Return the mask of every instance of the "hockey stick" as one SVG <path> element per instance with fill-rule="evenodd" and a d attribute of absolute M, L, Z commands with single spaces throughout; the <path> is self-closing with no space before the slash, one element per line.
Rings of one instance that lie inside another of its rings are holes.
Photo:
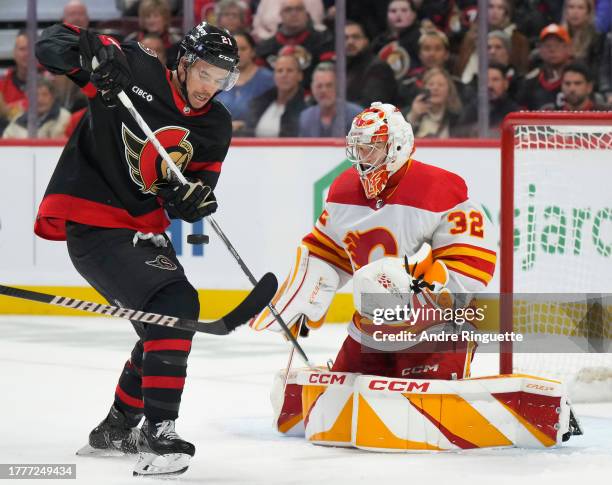
<path fill-rule="evenodd" d="M 217 335 L 226 335 L 245 323 L 264 309 L 267 304 L 273 297 L 277 290 L 278 284 L 275 276 L 271 273 L 266 273 L 242 302 L 235 308 L 220 319 L 206 322 L 181 318 L 136 310 L 71 298 L 0 285 L 0 295 L 29 300 L 96 314 L 128 319 L 134 321 Z"/>
<path fill-rule="evenodd" d="M 283 394 L 284 396 L 288 382 L 289 373 L 291 369 L 294 355 L 295 351 L 295 347 L 293 345 L 290 350 L 289 356 L 285 372 L 283 384 Z M 297 327 L 296 340 L 297 342 L 297 336 L 299 336 L 301 331 L 302 325 L 306 324 L 305 323 L 306 318 L 303 314 L 296 323 Z"/>
<path fill-rule="evenodd" d="M 118 98 L 131 115 L 164 160 L 169 168 L 181 184 L 186 184 L 187 180 L 152 131 L 123 90 L 118 93 Z M 211 215 L 205 217 L 226 247 L 235 259 L 252 284 L 255 285 L 257 281 L 252 273 L 215 220 Z M 307 356 L 272 303 L 268 303 L 267 307 L 278 323 L 288 339 L 304 361 L 308 367 L 314 370 L 315 366 L 310 362 Z"/>

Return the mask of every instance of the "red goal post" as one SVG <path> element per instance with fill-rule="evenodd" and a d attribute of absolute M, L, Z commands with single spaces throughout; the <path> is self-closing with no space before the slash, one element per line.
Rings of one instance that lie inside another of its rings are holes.
<path fill-rule="evenodd" d="M 502 124 L 501 153 L 501 175 L 500 260 L 500 332 L 513 331 L 513 293 L 515 289 L 514 246 L 515 214 L 515 157 L 517 149 L 547 149 L 552 148 L 556 150 L 577 149 L 609 149 L 612 145 L 612 112 L 519 112 L 508 115 Z M 513 371 L 512 342 L 502 342 L 500 350 L 500 373 L 507 374 Z M 589 135 L 594 129 L 598 130 L 594 136 Z"/>

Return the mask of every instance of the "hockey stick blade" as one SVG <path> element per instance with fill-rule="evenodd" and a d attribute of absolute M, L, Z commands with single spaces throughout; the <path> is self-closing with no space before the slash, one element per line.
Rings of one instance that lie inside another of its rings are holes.
<path fill-rule="evenodd" d="M 216 335 L 226 335 L 245 323 L 264 309 L 276 293 L 278 284 L 276 277 L 271 273 L 266 273 L 257 283 L 253 289 L 239 305 L 220 319 L 207 322 L 180 318 L 141 311 L 66 297 L 59 296 L 6 286 L 0 284 L 0 295 L 18 298 L 101 315 L 127 319 L 144 323 L 166 326 L 187 330 Z"/>

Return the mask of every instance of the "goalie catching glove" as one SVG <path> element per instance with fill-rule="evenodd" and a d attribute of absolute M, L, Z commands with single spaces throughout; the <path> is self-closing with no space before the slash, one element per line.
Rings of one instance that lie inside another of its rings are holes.
<path fill-rule="evenodd" d="M 319 328 L 322 324 L 340 283 L 340 277 L 335 269 L 327 263 L 315 257 L 310 256 L 309 251 L 306 246 L 300 245 L 297 249 L 295 262 L 286 279 L 277 292 L 271 302 L 275 307 L 287 325 L 296 336 L 298 330 L 300 317 L 305 316 L 305 326 L 309 329 Z M 248 324 L 256 331 L 267 330 L 282 332 L 281 327 L 267 308 Z"/>
<path fill-rule="evenodd" d="M 355 308 L 361 316 L 380 324 L 379 320 L 386 310 L 406 307 L 412 310 L 412 315 L 424 315 L 426 312 L 417 312 L 418 309 L 441 309 L 452 308 L 454 304 L 453 294 L 446 287 L 449 277 L 448 270 L 442 261 L 433 259 L 431 246 L 425 242 L 417 253 L 409 257 L 400 258 L 396 257 L 385 257 L 368 264 L 355 272 L 353 279 L 353 292 Z M 419 320 L 410 322 L 411 324 L 428 323 L 435 323 Z M 399 323 L 395 320 L 383 322 L 388 324 Z"/>

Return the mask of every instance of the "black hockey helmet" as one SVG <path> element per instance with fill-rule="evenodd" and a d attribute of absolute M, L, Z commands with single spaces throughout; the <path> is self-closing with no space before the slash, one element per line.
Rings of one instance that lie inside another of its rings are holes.
<path fill-rule="evenodd" d="M 235 84 L 239 76 L 238 62 L 239 60 L 238 47 L 234 38 L 227 30 L 216 27 L 206 22 L 202 22 L 196 26 L 186 34 L 180 44 L 177 59 L 177 65 L 181 57 L 185 57 L 190 66 L 199 58 L 208 63 L 228 71 L 227 79 L 221 89 L 228 92 Z"/>

